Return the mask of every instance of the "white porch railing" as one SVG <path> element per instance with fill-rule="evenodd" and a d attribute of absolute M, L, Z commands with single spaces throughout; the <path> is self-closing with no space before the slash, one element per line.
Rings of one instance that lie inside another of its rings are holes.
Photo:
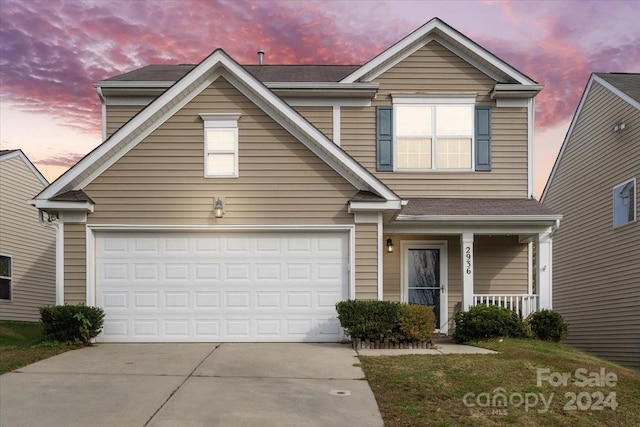
<path fill-rule="evenodd" d="M 538 309 L 538 295 L 534 294 L 473 294 L 473 305 L 495 305 L 512 310 L 524 318 Z"/>

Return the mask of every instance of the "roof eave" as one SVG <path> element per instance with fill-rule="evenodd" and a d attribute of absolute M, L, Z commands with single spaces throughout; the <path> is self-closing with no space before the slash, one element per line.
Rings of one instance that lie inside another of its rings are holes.
<path fill-rule="evenodd" d="M 441 222 L 462 222 L 485 223 L 534 223 L 549 222 L 554 223 L 562 219 L 562 215 L 415 215 L 399 214 L 396 219 L 400 221 Z"/>
<path fill-rule="evenodd" d="M 516 98 L 520 99 L 525 98 L 533 98 L 543 89 L 543 85 L 532 85 L 510 84 L 505 84 L 497 83 L 494 87 L 490 95 L 492 99 L 501 99 Z"/>

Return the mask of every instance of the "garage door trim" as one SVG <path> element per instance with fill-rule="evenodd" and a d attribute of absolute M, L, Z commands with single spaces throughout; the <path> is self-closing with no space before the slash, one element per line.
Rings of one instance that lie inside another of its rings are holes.
<path fill-rule="evenodd" d="M 186 226 L 164 225 L 86 225 L 86 305 L 96 306 L 96 294 L 97 290 L 96 275 L 96 232 L 103 232 L 184 232 L 195 233 L 199 232 L 206 233 L 226 233 L 235 232 L 240 233 L 257 232 L 299 232 L 303 233 L 316 232 L 347 232 L 348 263 L 347 267 L 348 287 L 348 293 L 350 300 L 355 297 L 355 252 L 355 225 L 320 225 L 272 226 Z"/>

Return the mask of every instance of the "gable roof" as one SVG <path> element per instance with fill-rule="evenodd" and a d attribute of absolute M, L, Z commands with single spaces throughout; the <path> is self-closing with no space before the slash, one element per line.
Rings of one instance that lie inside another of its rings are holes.
<path fill-rule="evenodd" d="M 35 200 L 36 206 L 42 207 L 46 205 L 45 201 L 70 190 L 81 190 L 134 147 L 176 112 L 219 77 L 226 79 L 272 118 L 359 190 L 372 191 L 390 201 L 399 201 L 398 196 L 344 151 L 336 145 L 292 108 L 222 50 L 218 48 L 124 125 L 37 196 Z"/>
<path fill-rule="evenodd" d="M 549 177 L 546 183 L 540 200 L 543 203 L 548 190 L 555 175 L 557 169 L 565 150 L 566 146 L 572 135 L 575 125 L 594 82 L 599 84 L 640 111 L 640 74 L 636 73 L 592 73 L 588 81 L 561 147 Z"/>
<path fill-rule="evenodd" d="M 358 81 L 370 81 L 401 61 L 432 40 L 436 40 L 447 48 L 495 79 L 500 83 L 514 83 L 524 85 L 532 85 L 539 86 L 536 82 L 450 26 L 438 18 L 434 18 L 405 37 L 341 80 L 344 83 L 352 83 Z"/>
<path fill-rule="evenodd" d="M 49 185 L 48 181 L 28 158 L 21 149 L 15 149 L 11 150 L 0 150 L 0 162 L 8 160 L 16 157 L 20 158 L 42 184 L 45 186 Z"/>

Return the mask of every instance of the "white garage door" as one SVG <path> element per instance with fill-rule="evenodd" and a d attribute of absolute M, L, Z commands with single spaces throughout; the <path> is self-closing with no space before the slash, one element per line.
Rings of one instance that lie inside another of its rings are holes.
<path fill-rule="evenodd" d="M 96 235 L 96 304 L 105 310 L 104 330 L 98 339 L 103 342 L 154 342 L 209 341 L 213 342 L 288 341 L 335 342 L 342 338 L 334 303 L 348 298 L 348 253 L 347 234 L 338 232 L 298 233 L 243 233 L 103 232 Z"/>

